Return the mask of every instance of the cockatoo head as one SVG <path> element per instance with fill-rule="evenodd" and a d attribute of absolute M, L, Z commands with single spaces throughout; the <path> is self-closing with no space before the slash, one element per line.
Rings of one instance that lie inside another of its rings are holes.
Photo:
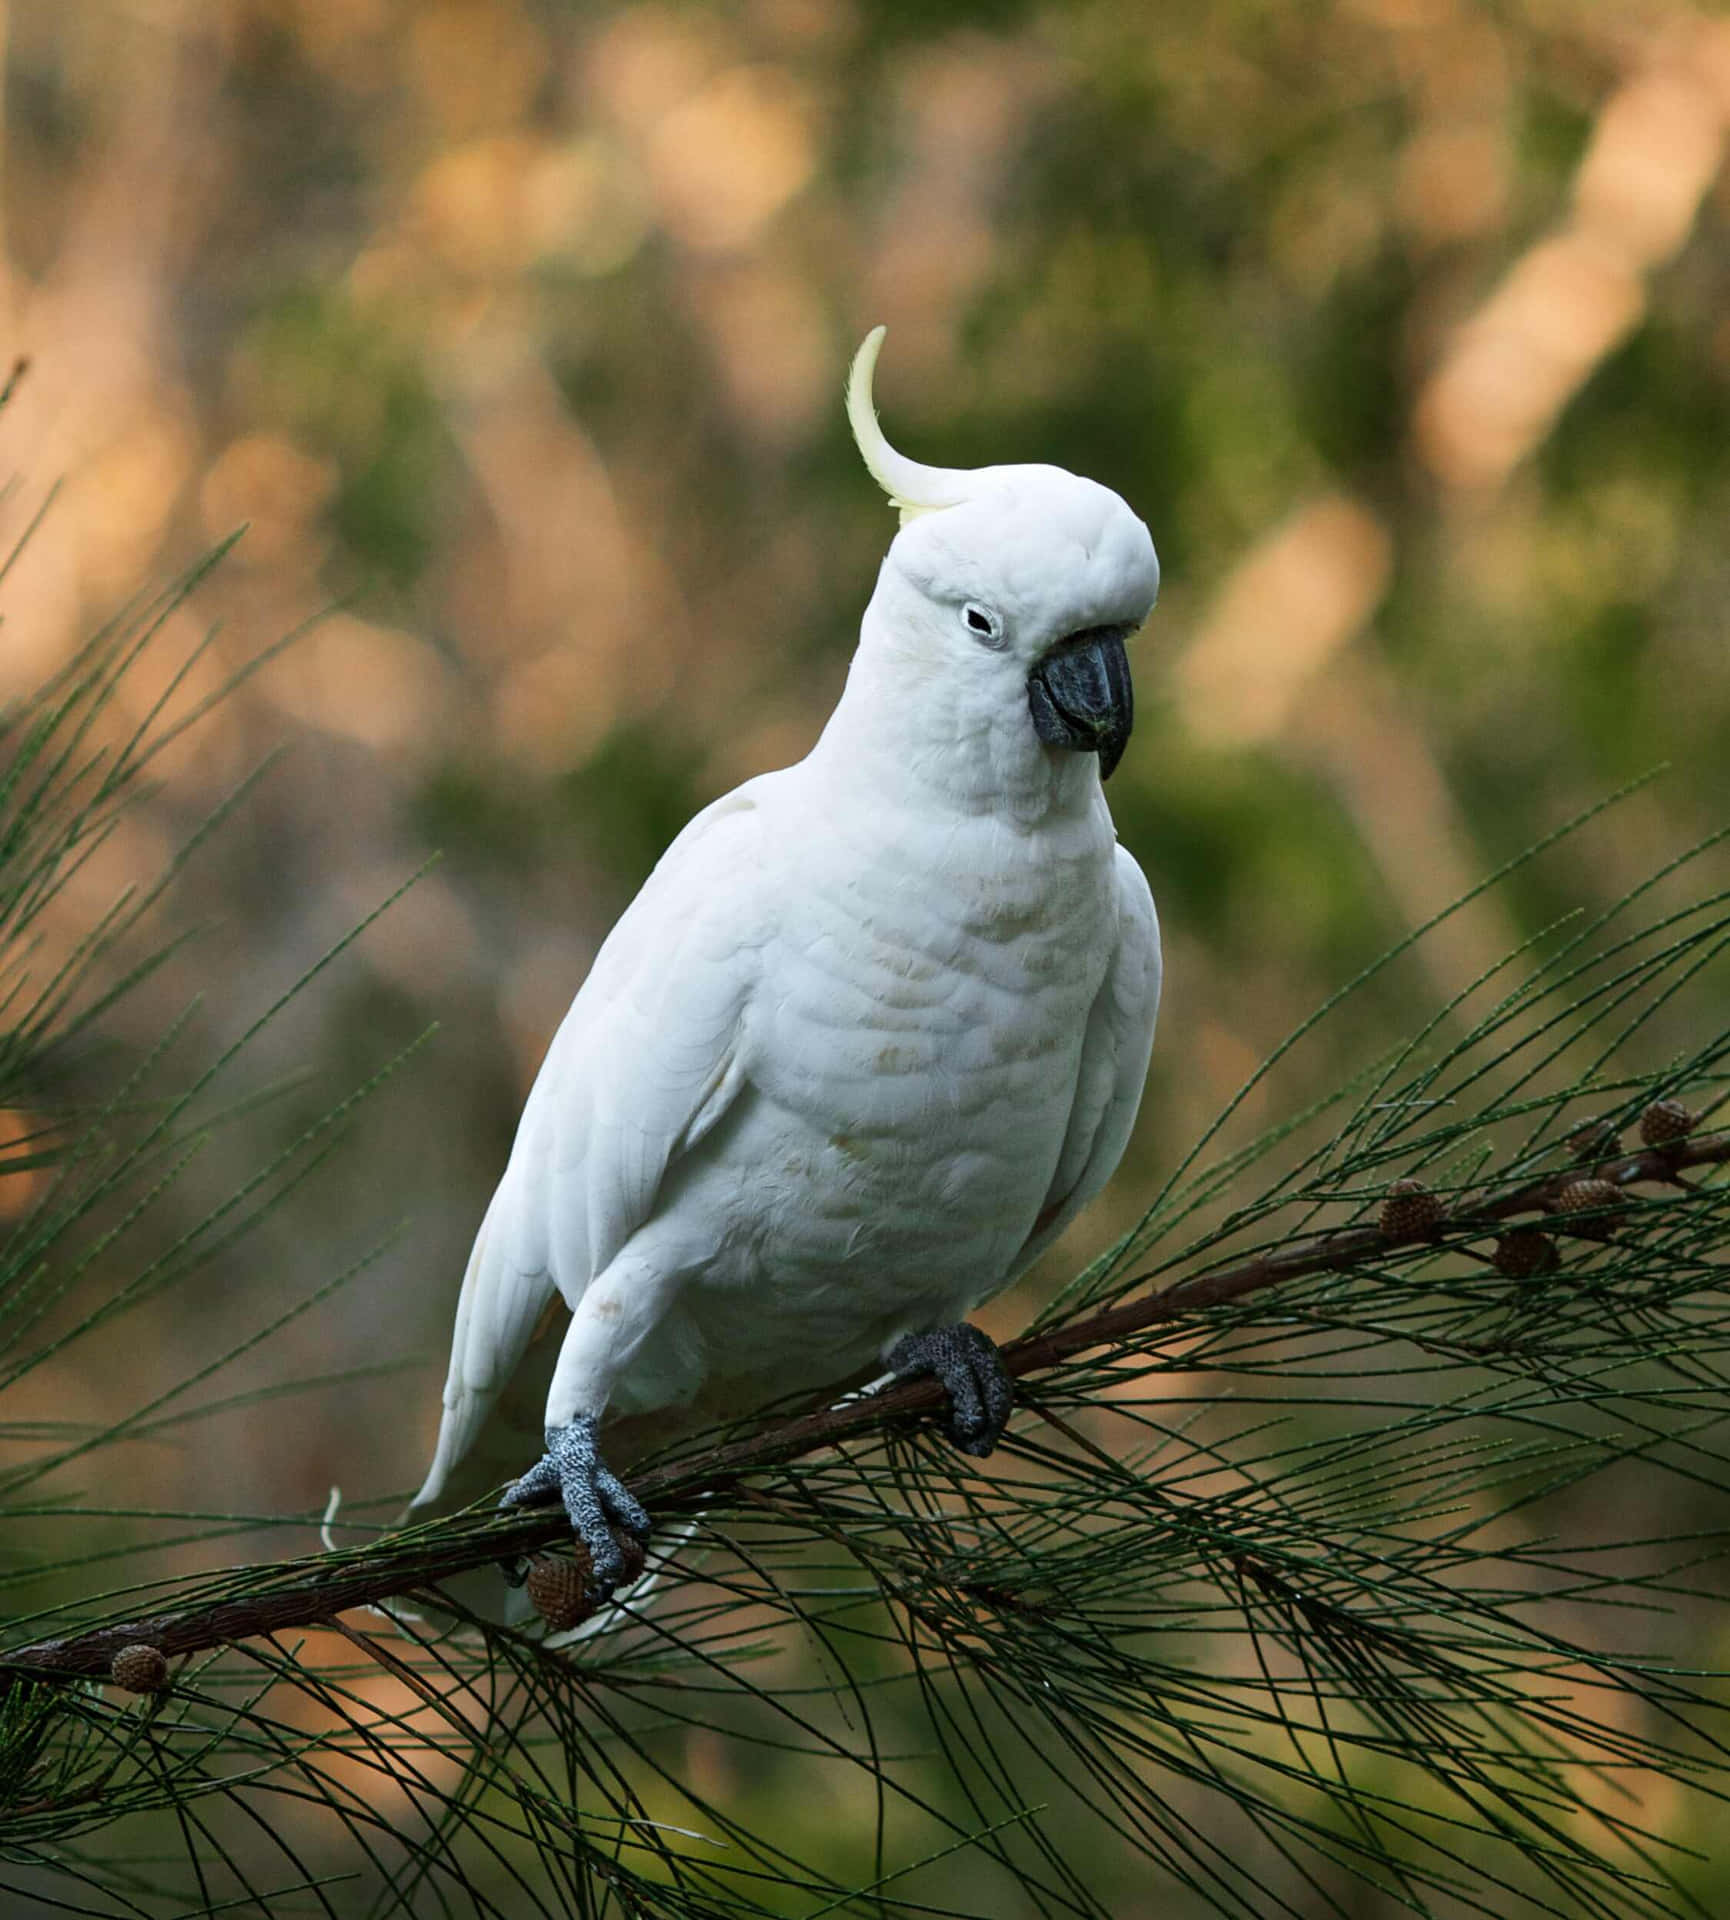
<path fill-rule="evenodd" d="M 1110 777 L 1128 741 L 1133 719 L 1132 686 L 1124 643 L 1146 620 L 1158 596 L 1159 565 L 1148 529 L 1117 494 L 1094 482 L 1047 465 L 1004 465 L 964 471 L 924 466 L 895 452 L 882 433 L 872 401 L 872 379 L 885 328 L 869 333 L 852 364 L 847 397 L 849 418 L 865 464 L 900 512 L 901 526 L 884 564 L 878 599 L 889 601 L 896 647 L 911 666 L 977 687 L 976 709 L 1010 704 L 1014 721 L 1047 749 L 1098 753 L 1100 777 Z"/>

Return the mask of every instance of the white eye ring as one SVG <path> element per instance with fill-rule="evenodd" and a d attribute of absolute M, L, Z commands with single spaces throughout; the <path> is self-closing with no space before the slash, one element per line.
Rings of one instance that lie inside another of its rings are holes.
<path fill-rule="evenodd" d="M 994 611 L 977 602 L 968 602 L 961 608 L 961 619 L 969 634 L 976 642 L 994 650 L 1000 650 L 1006 644 L 1002 620 Z"/>

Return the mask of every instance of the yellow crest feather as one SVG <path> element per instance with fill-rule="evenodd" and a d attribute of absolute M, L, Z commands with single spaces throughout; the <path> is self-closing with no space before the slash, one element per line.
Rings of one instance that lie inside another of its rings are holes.
<path fill-rule="evenodd" d="M 949 470 L 922 466 L 900 454 L 887 442 L 878 418 L 873 397 L 873 377 L 887 328 L 879 324 L 867 334 L 852 362 L 846 388 L 846 409 L 852 433 L 865 466 L 896 508 L 902 525 L 916 516 L 957 504 L 965 497 L 965 475 Z"/>

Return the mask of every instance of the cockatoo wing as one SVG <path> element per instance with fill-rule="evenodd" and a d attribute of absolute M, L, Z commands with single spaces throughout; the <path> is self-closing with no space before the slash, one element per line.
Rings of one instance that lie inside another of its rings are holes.
<path fill-rule="evenodd" d="M 1034 1229 L 1012 1266 L 1010 1279 L 1028 1269 L 1107 1183 L 1125 1152 L 1139 1108 L 1153 1044 L 1162 980 L 1162 960 L 1158 921 L 1149 885 L 1135 859 L 1120 845 L 1115 852 L 1119 919 L 1117 947 L 1089 1015 L 1072 1109 L 1058 1166 Z"/>
<path fill-rule="evenodd" d="M 459 1298 L 438 1446 L 415 1506 L 435 1501 L 516 1367 L 556 1290 L 570 1307 L 652 1213 L 668 1166 L 697 1143 L 726 1112 L 741 1082 L 739 1027 L 756 973 L 760 795 L 774 775 L 739 788 L 695 817 L 669 849 L 602 948 L 548 1051 L 526 1106 L 509 1163 L 477 1236 Z"/>

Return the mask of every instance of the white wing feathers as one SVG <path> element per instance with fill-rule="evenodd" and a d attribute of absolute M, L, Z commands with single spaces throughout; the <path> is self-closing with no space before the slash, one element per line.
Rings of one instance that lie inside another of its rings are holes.
<path fill-rule="evenodd" d="M 668 851 L 605 943 L 549 1050 L 530 1095 L 507 1168 L 476 1239 L 460 1294 L 437 1450 L 415 1506 L 435 1501 L 516 1366 L 555 1290 L 572 1306 L 650 1215 L 670 1162 L 697 1142 L 727 1110 L 740 1084 L 739 1029 L 754 979 L 759 780 L 731 793 L 694 818 Z"/>
<path fill-rule="evenodd" d="M 1109 1181 L 1127 1146 L 1140 1104 L 1152 1049 L 1162 982 L 1162 959 L 1158 921 L 1148 883 L 1135 859 L 1120 845 L 1116 851 L 1119 928 L 1117 950 L 1089 1014 L 1073 1108 L 1056 1172 L 1033 1232 L 1011 1266 L 1010 1280 L 1030 1267 Z"/>
<path fill-rule="evenodd" d="M 501 1215 L 509 1211 L 509 1180 L 496 1190 L 472 1250 L 459 1295 L 440 1429 L 434 1458 L 413 1505 L 423 1505 L 437 1498 L 452 1470 L 468 1452 L 500 1390 L 528 1344 L 541 1311 L 555 1288 L 546 1265 L 526 1271 L 504 1254 L 495 1230 Z"/>

